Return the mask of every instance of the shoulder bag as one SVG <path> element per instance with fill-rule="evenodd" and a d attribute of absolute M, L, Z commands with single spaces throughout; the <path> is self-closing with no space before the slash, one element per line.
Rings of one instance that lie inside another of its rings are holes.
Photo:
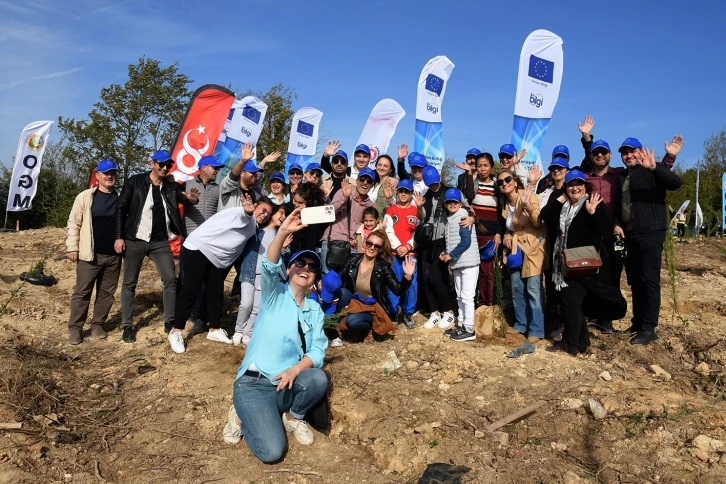
<path fill-rule="evenodd" d="M 563 250 L 563 266 L 562 271 L 564 277 L 575 277 L 588 276 L 597 274 L 602 266 L 602 260 L 597 250 L 594 246 L 584 246 L 580 247 Z"/>

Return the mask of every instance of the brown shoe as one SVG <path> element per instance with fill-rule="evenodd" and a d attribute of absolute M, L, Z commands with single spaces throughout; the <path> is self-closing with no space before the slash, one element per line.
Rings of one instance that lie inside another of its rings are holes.
<path fill-rule="evenodd" d="M 100 324 L 95 324 L 91 326 L 91 336 L 95 338 L 102 339 L 106 339 L 109 335 L 105 332 Z"/>
<path fill-rule="evenodd" d="M 81 343 L 82 342 L 81 329 L 79 328 L 69 328 L 69 339 L 68 341 L 70 345 L 77 345 Z"/>

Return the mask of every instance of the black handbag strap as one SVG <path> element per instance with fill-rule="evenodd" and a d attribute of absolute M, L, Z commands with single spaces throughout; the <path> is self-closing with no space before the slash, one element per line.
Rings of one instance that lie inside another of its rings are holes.
<path fill-rule="evenodd" d="M 306 342 L 303 330 L 299 319 L 298 320 L 298 332 L 300 337 L 302 349 L 304 355 L 306 352 Z"/>

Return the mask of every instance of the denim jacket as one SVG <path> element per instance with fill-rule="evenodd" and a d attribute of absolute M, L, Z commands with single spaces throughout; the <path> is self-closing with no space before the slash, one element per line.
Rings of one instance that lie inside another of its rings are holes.
<path fill-rule="evenodd" d="M 264 229 L 258 227 L 254 238 L 251 237 L 246 244 L 242 253 L 242 262 L 239 277 L 240 282 L 245 282 L 254 284 L 256 276 L 257 260 L 259 254 L 259 250 L 263 235 Z"/>

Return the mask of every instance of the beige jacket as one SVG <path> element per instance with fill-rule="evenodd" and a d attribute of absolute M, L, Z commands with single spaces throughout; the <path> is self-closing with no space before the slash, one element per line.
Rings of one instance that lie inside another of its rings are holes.
<path fill-rule="evenodd" d="M 530 197 L 530 210 L 526 209 L 522 203 L 521 197 L 517 200 L 513 217 L 514 232 L 507 230 L 503 241 L 516 239 L 516 243 L 522 251 L 524 256 L 523 264 L 520 277 L 525 278 L 542 274 L 549 266 L 548 249 L 546 239 L 546 229 L 540 217 L 540 207 L 537 195 L 533 194 Z M 508 214 L 508 203 L 506 199 L 502 205 L 502 216 L 506 221 Z"/>
<path fill-rule="evenodd" d="M 94 259 L 92 216 L 91 207 L 92 209 L 93 193 L 97 190 L 97 186 L 80 193 L 75 199 L 67 224 L 67 237 L 66 244 L 67 252 L 79 251 L 78 259 L 89 262 Z"/>

